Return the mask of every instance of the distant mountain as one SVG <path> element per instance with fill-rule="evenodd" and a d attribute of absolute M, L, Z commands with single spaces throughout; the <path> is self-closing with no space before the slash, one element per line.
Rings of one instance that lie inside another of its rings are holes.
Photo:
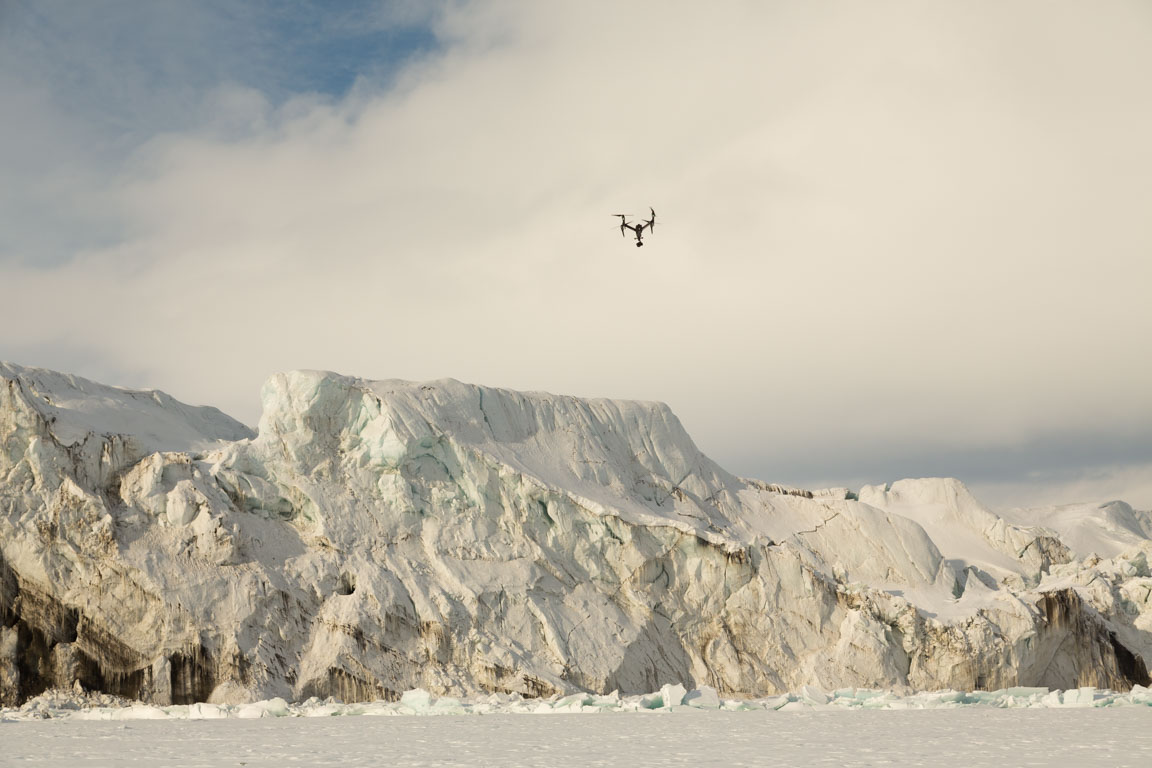
<path fill-rule="evenodd" d="M 160 703 L 334 696 L 346 700 L 392 698 L 416 686 L 447 695 L 509 690 L 534 695 L 577 691 L 643 693 L 667 683 L 715 687 L 726 695 L 762 696 L 810 685 L 914 690 L 1147 685 L 1152 646 L 1152 520 L 1123 503 L 992 513 L 952 479 L 908 480 L 858 491 L 802 491 L 733 476 L 700 453 L 667 405 L 515 392 L 446 381 L 369 381 L 323 372 L 278 373 L 266 383 L 258 435 L 215 409 L 189 407 L 164 394 L 108 387 L 63 374 L 0 363 L 0 703 L 16 703 L 51 686 L 81 686 Z"/>

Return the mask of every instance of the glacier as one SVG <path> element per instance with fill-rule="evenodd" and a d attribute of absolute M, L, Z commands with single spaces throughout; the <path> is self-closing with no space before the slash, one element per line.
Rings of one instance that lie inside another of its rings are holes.
<path fill-rule="evenodd" d="M 371 381 L 317 370 L 274 374 L 263 387 L 261 420 L 255 432 L 215 409 L 188 406 L 164 394 L 106 386 L 64 374 L 0 362 L 0 705 L 15 706 L 56 687 L 100 691 L 165 707 L 206 702 L 225 707 L 272 700 L 398 701 L 415 688 L 441 697 L 645 694 L 669 684 L 733 699 L 756 699 L 806 690 L 880 689 L 903 695 L 924 691 L 1094 688 L 1123 691 L 1151 684 L 1146 661 L 1152 657 L 1152 515 L 1119 502 L 992 512 L 955 479 L 915 479 L 859 489 L 802 490 L 732 475 L 700 452 L 670 409 L 661 403 L 584 399 L 440 381 Z"/>

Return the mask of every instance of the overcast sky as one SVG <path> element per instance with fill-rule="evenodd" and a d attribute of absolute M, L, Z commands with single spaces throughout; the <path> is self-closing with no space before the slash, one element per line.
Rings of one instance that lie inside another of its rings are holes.
<path fill-rule="evenodd" d="M 1145 0 L 857 0 L 352 2 L 0 1 L 0 358 L 134 387 L 155 387 L 256 423 L 261 383 L 274 371 L 317 367 L 370 378 L 455 379 L 503 387 L 669 402 L 704 451 L 737 474 L 805 486 L 871 484 L 918 476 L 958 476 L 993 506 L 1121 499 L 1152 509 L 1152 5 Z M 611 213 L 645 214 L 652 205 L 660 217 L 643 249 L 622 238 Z"/>

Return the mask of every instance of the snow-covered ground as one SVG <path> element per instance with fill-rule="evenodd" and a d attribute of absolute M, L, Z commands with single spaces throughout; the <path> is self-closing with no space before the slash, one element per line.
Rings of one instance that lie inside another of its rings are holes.
<path fill-rule="evenodd" d="M 79 766 L 278 766 L 291 765 L 502 766 L 766 766 L 836 765 L 841 766 L 1148 766 L 1152 760 L 1152 689 L 1138 686 L 1126 694 L 1084 688 L 1067 692 L 1017 688 L 991 692 L 937 692 L 898 696 L 889 692 L 849 689 L 828 693 L 812 688 L 759 700 L 722 699 L 710 687 L 687 692 L 680 685 L 666 685 L 658 692 L 642 696 L 576 694 L 534 700 L 504 693 L 462 700 L 413 690 L 397 701 L 349 704 L 315 699 L 293 705 L 278 699 L 237 706 L 206 704 L 159 707 L 101 695 L 51 691 L 17 708 L 0 709 L 0 765 Z"/>
<path fill-rule="evenodd" d="M 201 702 L 185 705 L 160 706 L 99 693 L 50 690 L 16 707 L 0 707 L 0 723 L 52 719 L 112 721 L 251 719 L 283 718 L 545 714 L 649 713 L 663 711 L 703 711 L 908 710 L 979 708 L 1008 709 L 1093 709 L 1135 707 L 1152 710 L 1152 689 L 1138 685 L 1123 693 L 1086 687 L 1064 691 L 1021 687 L 977 692 L 937 691 L 901 695 L 885 690 L 850 688 L 827 692 L 807 685 L 796 692 L 756 699 L 726 699 L 709 685 L 688 692 L 681 684 L 666 684 L 658 691 L 643 695 L 621 696 L 618 692 L 602 695 L 583 693 L 529 699 L 517 694 L 496 693 L 473 697 L 439 697 L 421 689 L 406 691 L 398 700 L 345 703 L 332 699 L 311 698 L 294 704 L 278 698 L 236 705 Z"/>
<path fill-rule="evenodd" d="M 1152 707 L 1045 710 L 975 707 L 927 710 L 853 710 L 830 708 L 789 711 L 709 711 L 688 709 L 627 714 L 527 716 L 517 715 L 426 717 L 342 717 L 210 720 L 54 721 L 0 723 L 0 764 L 7 766 L 179 766 L 183 768 L 234 766 L 499 766 L 503 768 L 555 765 L 576 768 L 587 766 L 1010 766 L 1145 767 L 1152 763 Z"/>

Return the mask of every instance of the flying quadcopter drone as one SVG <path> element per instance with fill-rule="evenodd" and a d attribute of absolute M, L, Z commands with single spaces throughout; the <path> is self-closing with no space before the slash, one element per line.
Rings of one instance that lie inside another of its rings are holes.
<path fill-rule="evenodd" d="M 623 237 L 626 237 L 625 229 L 633 231 L 636 238 L 636 247 L 643 247 L 642 236 L 645 227 L 650 231 L 654 231 L 654 226 L 656 217 L 654 210 L 650 206 L 650 211 L 651 215 L 650 219 L 638 224 L 632 224 L 627 221 L 628 214 L 613 214 L 621 218 L 620 230 Z"/>

